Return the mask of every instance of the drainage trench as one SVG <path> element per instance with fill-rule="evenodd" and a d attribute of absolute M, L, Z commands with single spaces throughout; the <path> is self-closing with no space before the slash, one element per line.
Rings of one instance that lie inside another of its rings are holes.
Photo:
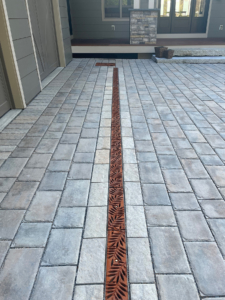
<path fill-rule="evenodd" d="M 123 170 L 121 129 L 120 112 L 119 89 L 119 85 L 118 68 L 114 68 L 113 75 L 112 113 L 111 136 L 110 172 L 109 185 L 108 212 L 107 245 L 106 270 L 106 279 L 105 298 L 108 300 L 128 300 L 128 289 L 127 266 L 126 234 L 125 227 L 125 208 L 124 201 L 123 178 Z"/>

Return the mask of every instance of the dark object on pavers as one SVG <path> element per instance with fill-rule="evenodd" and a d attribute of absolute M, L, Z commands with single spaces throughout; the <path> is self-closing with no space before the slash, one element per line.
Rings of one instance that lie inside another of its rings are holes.
<path fill-rule="evenodd" d="M 115 63 L 96 63 L 96 66 L 115 66 Z"/>
<path fill-rule="evenodd" d="M 173 58 L 174 50 L 170 49 L 166 50 L 164 50 L 163 55 L 164 58 L 171 59 Z"/>
<path fill-rule="evenodd" d="M 159 47 L 155 47 L 155 53 L 156 57 L 161 58 L 163 57 L 163 52 L 169 48 L 167 47 L 161 46 Z"/>

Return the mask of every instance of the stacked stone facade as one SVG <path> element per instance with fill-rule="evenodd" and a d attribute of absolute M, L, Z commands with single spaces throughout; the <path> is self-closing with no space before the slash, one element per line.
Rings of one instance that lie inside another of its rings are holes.
<path fill-rule="evenodd" d="M 145 10 L 137 9 L 133 9 L 135 10 L 130 10 L 130 44 L 155 44 L 157 39 L 157 30 L 158 10 L 156 9 L 149 9 Z"/>

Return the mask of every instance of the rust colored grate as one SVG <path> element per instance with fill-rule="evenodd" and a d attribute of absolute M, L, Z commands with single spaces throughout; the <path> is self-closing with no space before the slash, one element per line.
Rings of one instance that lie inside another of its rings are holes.
<path fill-rule="evenodd" d="M 128 300 L 128 290 L 127 267 L 126 239 L 125 226 L 124 198 L 123 183 L 122 152 L 121 132 L 120 115 L 119 90 L 118 69 L 115 67 L 113 74 L 113 84 L 112 107 L 111 139 L 110 171 L 108 209 L 108 231 L 107 250 L 106 273 L 106 300 Z"/>
<path fill-rule="evenodd" d="M 115 66 L 115 63 L 96 63 L 96 66 Z"/>

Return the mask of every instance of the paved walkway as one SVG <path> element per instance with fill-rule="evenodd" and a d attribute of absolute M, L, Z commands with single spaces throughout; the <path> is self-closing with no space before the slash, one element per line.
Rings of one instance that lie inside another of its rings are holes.
<path fill-rule="evenodd" d="M 126 214 L 130 300 L 200 300 L 225 300 L 225 198 L 225 65 L 158 65 L 149 60 L 116 60 L 119 69 Z M 0 246 L 0 300 L 104 300 L 105 259 L 111 115 L 112 81 L 113 67 L 95 67 L 96 59 L 76 59 L 62 71 L 0 135 Z"/>

